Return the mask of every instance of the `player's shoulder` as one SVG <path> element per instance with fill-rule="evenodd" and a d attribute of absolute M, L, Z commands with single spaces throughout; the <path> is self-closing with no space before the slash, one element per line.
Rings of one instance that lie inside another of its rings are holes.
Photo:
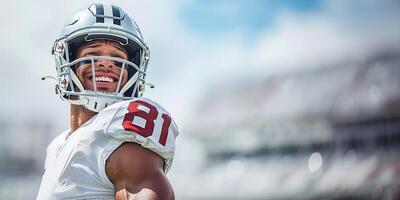
<path fill-rule="evenodd" d="M 148 149 L 153 151 L 158 154 L 166 160 L 167 168 L 171 165 L 175 149 L 175 138 L 178 136 L 179 132 L 176 124 L 168 112 L 161 106 L 153 100 L 146 98 L 135 98 L 130 100 L 119 102 L 110 106 L 101 111 L 97 117 L 99 122 L 101 121 L 102 132 L 107 135 L 119 141 L 128 142 L 133 142 L 139 144 Z"/>
<path fill-rule="evenodd" d="M 96 118 L 98 118 L 97 119 L 106 117 L 107 118 L 114 116 L 116 113 L 117 112 L 121 112 L 125 111 L 133 104 L 143 103 L 144 104 L 149 104 L 157 108 L 158 109 L 165 111 L 165 109 L 160 105 L 156 102 L 150 99 L 141 97 L 139 98 L 134 98 L 127 100 L 117 102 L 105 108 L 99 112 Z"/>
<path fill-rule="evenodd" d="M 105 112 L 109 112 L 109 110 L 113 110 L 128 109 L 129 106 L 133 107 L 133 105 L 148 105 L 154 107 L 158 110 L 164 112 L 168 112 L 160 104 L 155 101 L 154 101 L 151 99 L 143 97 L 137 97 L 139 98 L 135 98 L 118 102 L 106 108 L 99 113 Z"/>
<path fill-rule="evenodd" d="M 169 113 L 166 109 L 156 102 L 148 98 L 139 97 L 141 98 L 135 98 L 119 102 L 112 105 L 99 112 L 98 117 L 101 121 L 107 121 L 105 124 L 107 127 L 105 131 L 108 132 L 113 132 L 110 130 L 115 130 L 127 132 L 131 132 L 138 133 L 143 136 L 151 135 L 155 127 L 159 131 L 164 131 L 159 129 L 163 129 L 172 128 L 174 133 L 177 132 L 177 126 Z"/>

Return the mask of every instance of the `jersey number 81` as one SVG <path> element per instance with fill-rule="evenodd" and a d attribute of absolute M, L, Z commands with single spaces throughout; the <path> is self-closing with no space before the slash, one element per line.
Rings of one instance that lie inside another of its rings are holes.
<path fill-rule="evenodd" d="M 126 131 L 130 131 L 139 134 L 144 137 L 150 137 L 153 133 L 155 124 L 154 123 L 158 115 L 158 111 L 156 107 L 146 102 L 138 100 L 138 101 L 131 102 L 127 108 L 129 112 L 125 114 L 125 116 L 122 125 Z M 161 132 L 159 140 L 159 143 L 165 146 L 168 134 L 168 130 L 171 123 L 171 117 L 168 115 L 163 113 L 161 116 L 163 120 Z M 146 122 L 144 127 L 139 126 L 133 123 L 134 117 L 139 117 L 143 118 Z M 149 109 L 149 113 L 138 108 L 139 106 L 143 106 Z"/>

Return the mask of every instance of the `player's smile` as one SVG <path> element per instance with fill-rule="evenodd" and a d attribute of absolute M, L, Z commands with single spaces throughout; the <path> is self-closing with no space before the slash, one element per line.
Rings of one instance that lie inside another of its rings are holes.
<path fill-rule="evenodd" d="M 77 75 L 79 79 L 82 83 L 85 89 L 94 91 L 94 90 L 106 92 L 117 92 L 118 83 L 120 76 L 121 72 L 121 68 L 120 64 L 115 61 L 111 60 L 96 60 L 95 63 L 95 74 L 93 74 L 92 64 L 90 63 L 80 65 L 77 69 Z M 100 40 L 93 42 L 89 43 L 78 50 L 77 55 L 78 57 L 101 56 L 109 56 L 122 58 L 127 60 L 127 55 L 123 49 L 119 47 L 117 43 L 109 42 L 105 42 Z M 120 87 L 120 90 L 126 83 L 128 78 L 126 69 L 124 69 Z"/>
<path fill-rule="evenodd" d="M 121 69 L 114 69 L 104 70 L 97 68 L 96 67 L 96 71 L 95 75 L 93 75 L 91 67 L 88 67 L 88 68 L 84 74 L 83 80 L 83 84 L 86 89 L 94 91 L 94 88 L 93 79 L 95 79 L 96 89 L 100 91 L 112 92 L 116 92 L 117 87 Z M 126 77 L 124 77 L 121 83 L 121 86 L 126 83 Z"/>

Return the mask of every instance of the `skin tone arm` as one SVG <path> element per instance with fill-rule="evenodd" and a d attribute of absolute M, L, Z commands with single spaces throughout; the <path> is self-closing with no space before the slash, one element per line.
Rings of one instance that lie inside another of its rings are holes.
<path fill-rule="evenodd" d="M 155 153 L 149 150 L 144 148 L 140 145 L 133 143 L 124 143 L 111 154 L 106 163 L 106 172 L 110 180 L 114 184 L 115 194 L 115 200 L 122 200 L 174 200 L 174 194 L 173 189 L 163 171 L 163 159 Z"/>

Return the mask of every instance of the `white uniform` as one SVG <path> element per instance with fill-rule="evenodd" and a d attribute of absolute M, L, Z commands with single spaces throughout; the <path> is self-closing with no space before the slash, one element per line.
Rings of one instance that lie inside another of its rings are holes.
<path fill-rule="evenodd" d="M 45 170 L 37 198 L 38 200 L 73 199 L 114 199 L 114 189 L 113 185 L 108 178 L 105 171 L 105 164 L 107 159 L 114 150 L 125 142 L 133 142 L 137 143 L 161 156 L 164 160 L 165 166 L 164 170 L 167 172 L 171 166 L 175 149 L 175 139 L 178 134 L 177 126 L 164 109 L 154 102 L 148 99 L 142 98 L 135 98 L 135 99 L 114 104 L 104 109 L 74 132 L 69 138 L 68 136 L 69 130 L 65 131 L 51 142 L 47 149 L 47 155 L 45 163 Z"/>

